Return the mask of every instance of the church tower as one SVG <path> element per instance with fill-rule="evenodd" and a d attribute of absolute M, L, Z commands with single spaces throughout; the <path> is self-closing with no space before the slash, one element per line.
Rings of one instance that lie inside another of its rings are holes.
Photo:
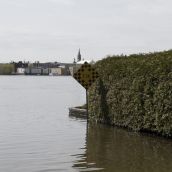
<path fill-rule="evenodd" d="M 81 61 L 81 56 L 80 49 L 79 49 L 77 57 L 77 62 Z"/>

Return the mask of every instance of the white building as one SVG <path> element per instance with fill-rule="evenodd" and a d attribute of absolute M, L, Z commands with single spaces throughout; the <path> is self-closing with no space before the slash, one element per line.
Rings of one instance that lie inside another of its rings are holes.
<path fill-rule="evenodd" d="M 86 62 L 90 64 L 94 64 L 95 62 L 92 60 L 80 60 L 82 61 L 78 61 L 76 64 L 82 65 L 83 64 Z"/>
<path fill-rule="evenodd" d="M 73 77 L 74 73 L 76 73 L 79 68 L 86 62 L 90 64 L 91 65 L 95 64 L 96 63 L 92 60 L 82 60 L 80 61 L 74 64 L 76 65 L 69 67 L 69 68 L 70 73 Z"/>
<path fill-rule="evenodd" d="M 65 73 L 65 69 L 60 67 L 56 68 L 50 68 L 50 72 L 49 75 L 56 76 L 60 75 L 64 75 Z"/>
<path fill-rule="evenodd" d="M 26 74 L 25 73 L 25 68 L 17 68 L 17 74 L 22 75 Z"/>

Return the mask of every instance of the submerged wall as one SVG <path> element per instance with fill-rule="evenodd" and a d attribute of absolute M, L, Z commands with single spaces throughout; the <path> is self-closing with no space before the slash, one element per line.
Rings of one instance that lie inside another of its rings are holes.
<path fill-rule="evenodd" d="M 126 127 L 136 131 L 142 130 L 149 131 L 168 136 L 172 136 L 172 50 L 163 52 L 147 54 L 142 54 L 126 56 L 116 56 L 108 57 L 96 63 L 95 67 L 100 76 L 98 80 L 92 86 L 89 91 L 89 109 L 90 119 L 100 122 L 118 126 Z"/>

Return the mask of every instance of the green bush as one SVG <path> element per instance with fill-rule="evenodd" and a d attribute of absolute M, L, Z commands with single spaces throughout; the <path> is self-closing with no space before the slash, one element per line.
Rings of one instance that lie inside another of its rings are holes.
<path fill-rule="evenodd" d="M 144 130 L 149 131 L 168 136 L 172 136 L 172 50 L 163 52 L 146 54 L 142 54 L 126 56 L 116 56 L 108 57 L 96 63 L 95 67 L 100 76 L 98 80 L 92 86 L 89 91 L 89 108 L 90 118 L 94 120 L 112 125 L 115 125 L 129 128 L 136 131 Z"/>
<path fill-rule="evenodd" d="M 14 64 L 0 64 L 0 75 L 9 75 L 13 73 L 15 71 Z"/>

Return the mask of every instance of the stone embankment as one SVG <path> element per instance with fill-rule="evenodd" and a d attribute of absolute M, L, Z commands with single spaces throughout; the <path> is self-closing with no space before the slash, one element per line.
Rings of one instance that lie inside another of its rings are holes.
<path fill-rule="evenodd" d="M 69 108 L 69 116 L 83 119 L 87 119 L 87 113 L 86 109 L 81 108 L 77 107 L 71 107 L 73 108 Z"/>

